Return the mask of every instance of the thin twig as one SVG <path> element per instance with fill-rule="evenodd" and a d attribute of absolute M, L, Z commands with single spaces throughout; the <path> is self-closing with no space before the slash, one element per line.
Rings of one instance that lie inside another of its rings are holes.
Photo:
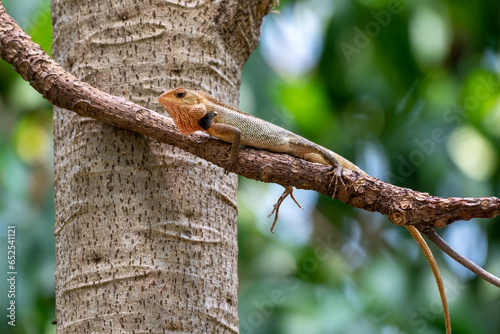
<path fill-rule="evenodd" d="M 432 242 L 436 245 L 453 259 L 486 281 L 500 288 L 500 278 L 490 273 L 470 260 L 458 253 L 450 246 L 432 229 L 425 229 L 422 233 Z"/>

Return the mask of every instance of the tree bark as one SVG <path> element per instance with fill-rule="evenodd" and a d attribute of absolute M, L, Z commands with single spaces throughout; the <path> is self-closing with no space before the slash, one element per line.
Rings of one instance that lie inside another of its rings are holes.
<path fill-rule="evenodd" d="M 58 333 L 127 332 L 162 332 L 217 333 L 238 332 L 237 301 L 238 294 L 236 224 L 237 211 L 236 200 L 237 177 L 233 174 L 226 176 L 221 168 L 174 147 L 163 144 L 144 136 L 87 118 L 82 118 L 64 109 L 54 108 L 54 135 L 56 271 L 56 316 Z M 53 56 L 57 62 L 80 79 L 110 94 L 122 96 L 143 106 L 163 113 L 156 99 L 165 89 L 180 86 L 205 90 L 236 107 L 242 66 L 257 44 L 263 17 L 270 9 L 270 1 L 191 1 L 174 0 L 159 2 L 53 0 L 52 5 L 53 33 Z"/>

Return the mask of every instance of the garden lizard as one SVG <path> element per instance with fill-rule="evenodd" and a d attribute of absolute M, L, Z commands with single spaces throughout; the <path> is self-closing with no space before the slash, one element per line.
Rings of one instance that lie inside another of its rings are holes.
<path fill-rule="evenodd" d="M 227 161 L 226 172 L 231 171 L 235 165 L 241 145 L 275 152 L 288 154 L 312 162 L 328 165 L 332 167 L 330 186 L 333 185 L 333 196 L 335 196 L 337 184 L 342 182 L 342 172 L 344 168 L 364 175 L 368 175 L 354 164 L 341 156 L 294 133 L 269 122 L 245 113 L 224 104 L 206 93 L 182 88 L 176 88 L 162 94 L 159 98 L 159 102 L 170 115 L 180 132 L 187 135 L 197 131 L 203 131 L 231 145 Z M 405 225 L 424 253 L 431 267 L 437 283 L 443 305 L 446 327 L 446 333 L 451 333 L 449 313 L 443 283 L 435 260 L 428 246 L 418 230 L 413 225 Z M 275 219 L 271 228 L 272 233 L 278 217 L 279 206 L 288 195 L 299 205 L 293 196 L 293 187 L 285 187 L 285 191 L 274 206 Z"/>

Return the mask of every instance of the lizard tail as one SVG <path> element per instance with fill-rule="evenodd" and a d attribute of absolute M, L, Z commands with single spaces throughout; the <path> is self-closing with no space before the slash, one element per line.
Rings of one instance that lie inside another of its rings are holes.
<path fill-rule="evenodd" d="M 414 226 L 410 225 L 404 225 L 416 241 L 423 252 L 433 272 L 438 288 L 443 308 L 445 322 L 446 334 L 451 334 L 451 323 L 449 310 L 447 300 L 443 283 L 442 278 L 440 272 L 434 257 L 427 244 L 418 230 Z"/>

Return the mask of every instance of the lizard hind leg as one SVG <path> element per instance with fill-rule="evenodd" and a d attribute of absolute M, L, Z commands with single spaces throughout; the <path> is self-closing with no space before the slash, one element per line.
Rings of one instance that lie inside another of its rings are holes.
<path fill-rule="evenodd" d="M 332 189 L 332 200 L 335 199 L 336 194 L 339 187 L 337 186 L 341 185 L 345 188 L 345 184 L 342 177 L 342 172 L 343 168 L 339 165 L 338 167 L 332 167 L 335 168 L 326 175 L 330 177 L 329 190 Z"/>
<path fill-rule="evenodd" d="M 333 189 L 332 194 L 332 200 L 333 200 L 337 191 L 337 185 L 342 184 L 340 185 L 345 185 L 342 178 L 342 174 L 343 168 L 340 162 L 336 158 L 333 154 L 328 154 L 321 152 L 308 153 L 304 154 L 304 159 L 311 162 L 319 163 L 325 165 L 329 165 L 333 168 L 327 175 L 329 182 L 328 190 Z"/>
<path fill-rule="evenodd" d="M 303 209 L 293 195 L 293 187 L 291 186 L 284 186 L 285 189 L 282 194 L 279 198 L 275 205 L 274 203 L 272 212 L 268 215 L 269 219 L 274 213 L 275 217 L 271 228 L 271 233 L 274 233 L 274 228 L 277 222 L 280 207 L 285 198 L 289 196 L 290 195 L 291 197 L 300 209 Z"/>
<path fill-rule="evenodd" d="M 298 138 L 293 137 L 289 139 L 289 143 L 297 151 L 293 155 L 315 163 L 319 163 L 324 165 L 328 165 L 332 167 L 332 171 L 328 172 L 327 176 L 329 177 L 329 186 L 328 190 L 332 189 L 332 200 L 334 199 L 338 189 L 339 184 L 345 186 L 342 176 L 344 165 L 349 168 L 351 164 L 354 170 L 358 169 L 357 167 L 342 157 L 318 145 L 300 137 Z M 297 152 L 301 152 L 301 154 L 297 154 Z M 344 164 L 341 163 L 342 160 Z"/>

